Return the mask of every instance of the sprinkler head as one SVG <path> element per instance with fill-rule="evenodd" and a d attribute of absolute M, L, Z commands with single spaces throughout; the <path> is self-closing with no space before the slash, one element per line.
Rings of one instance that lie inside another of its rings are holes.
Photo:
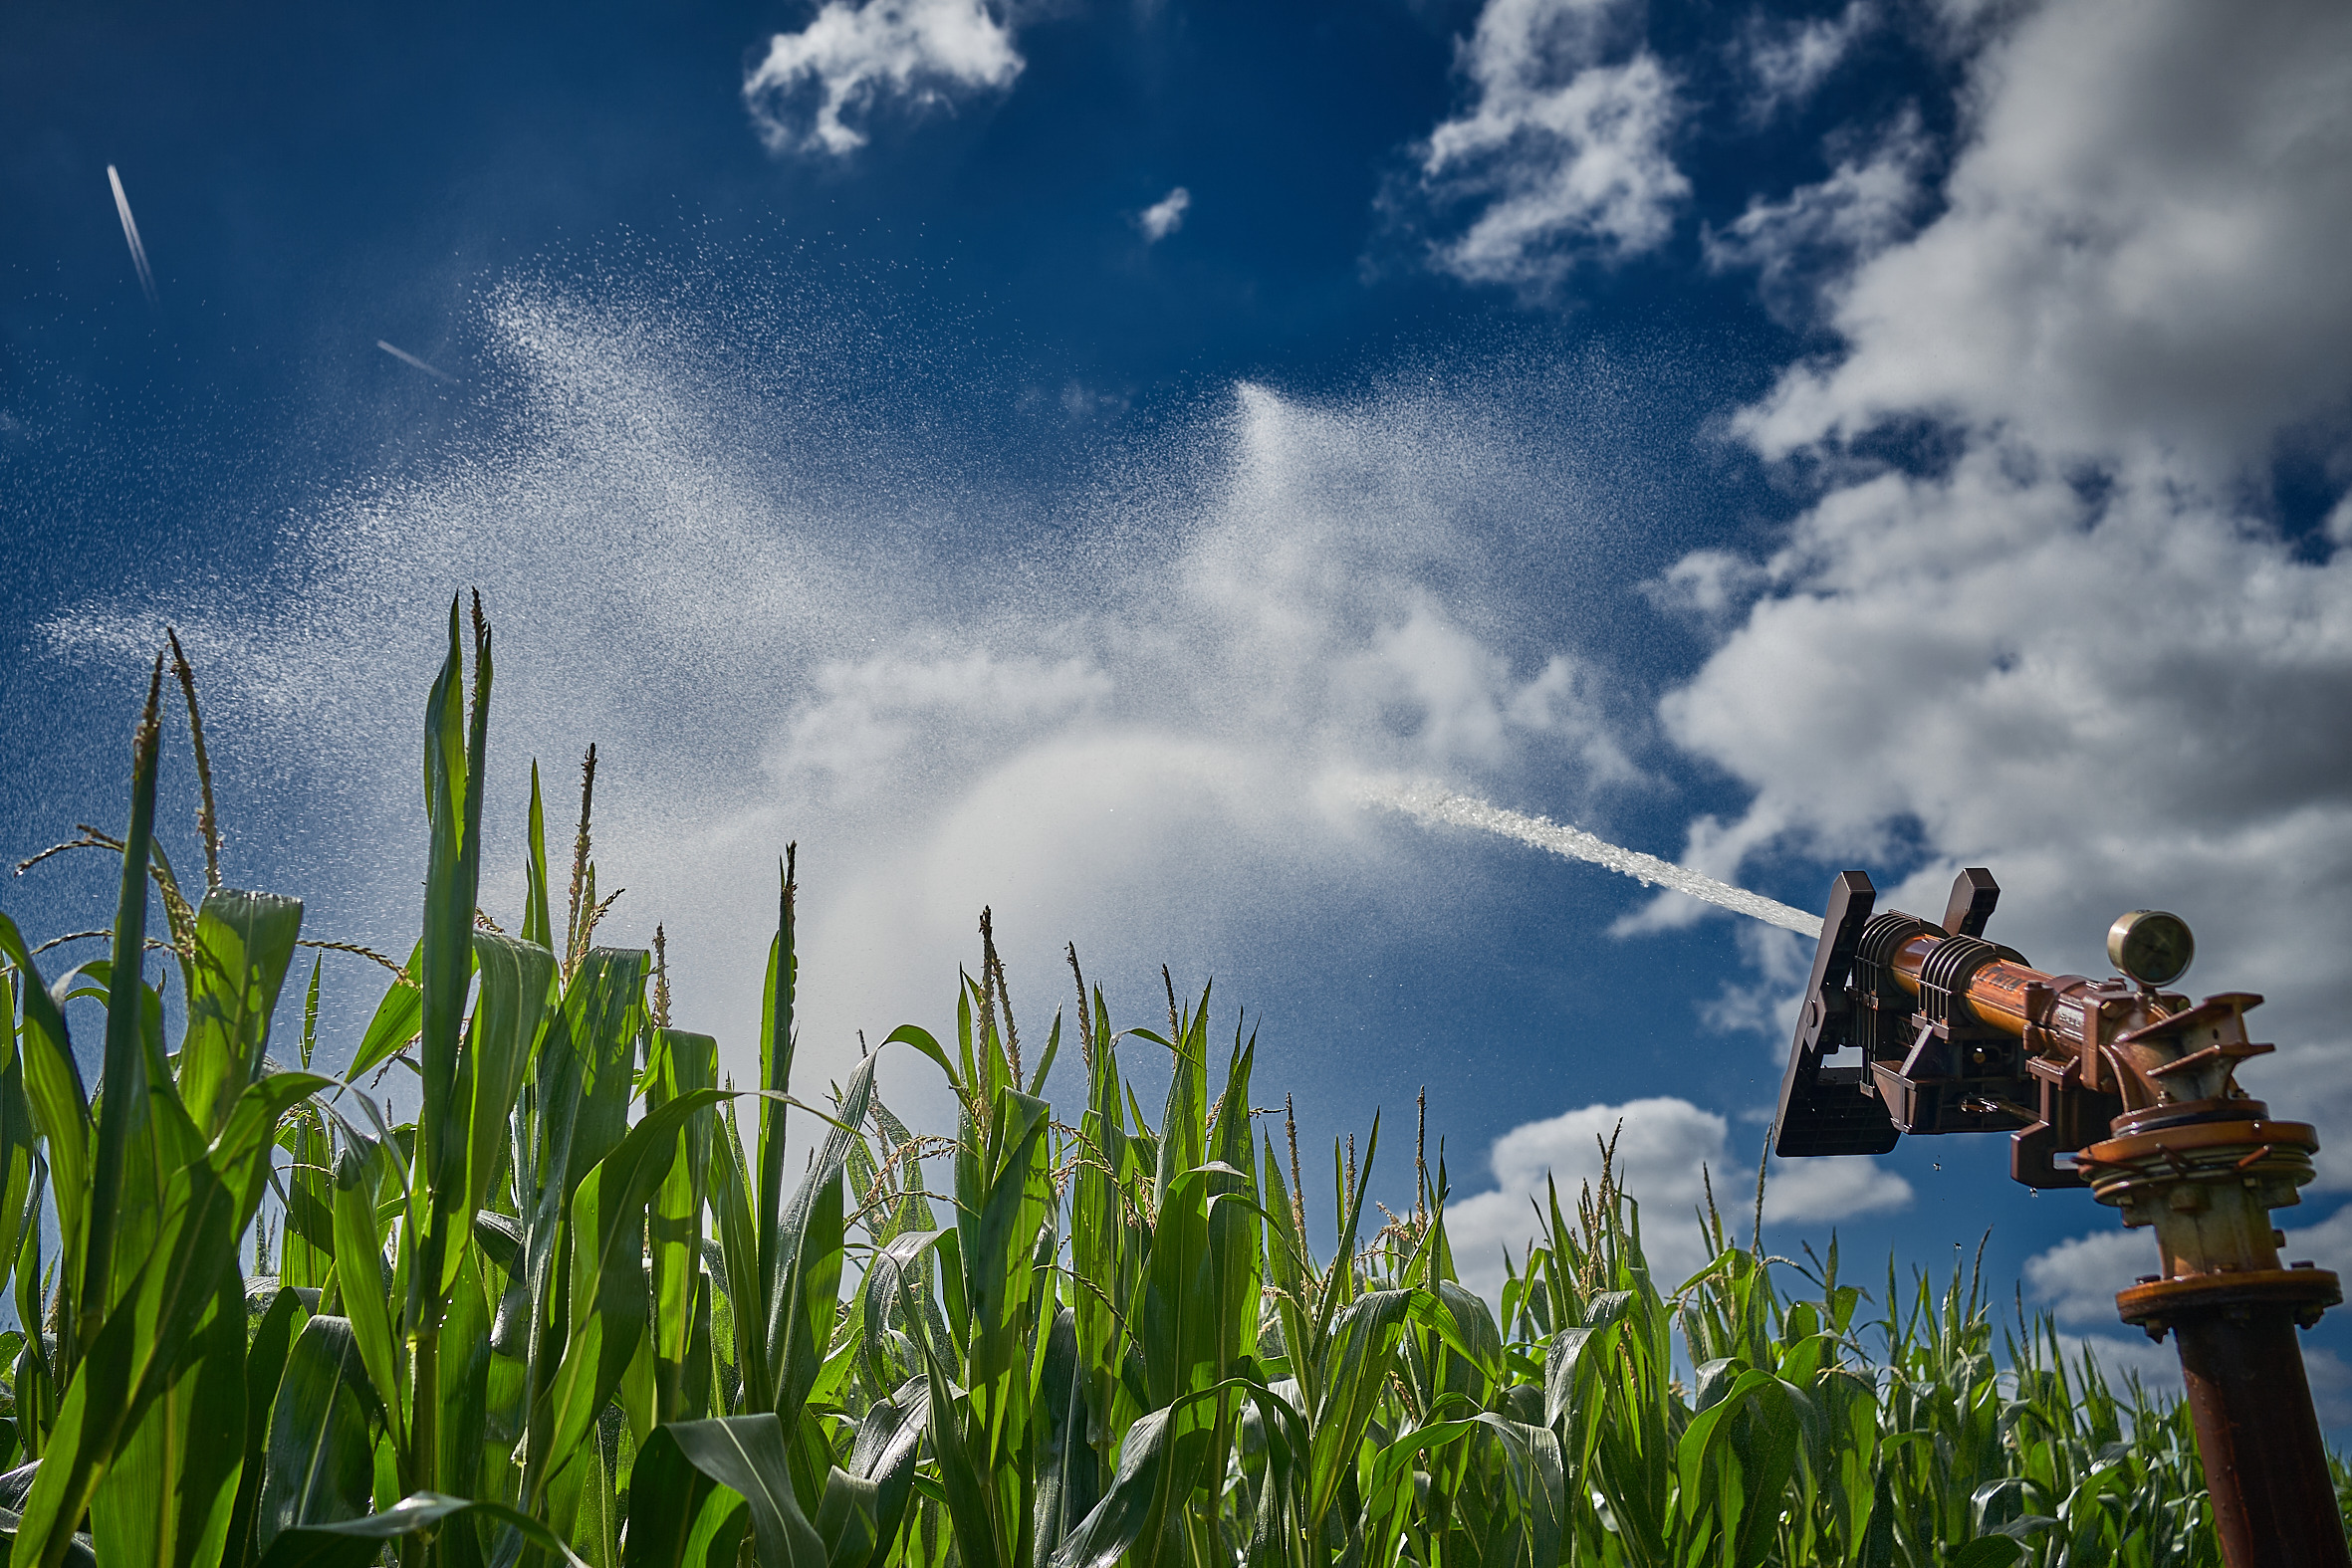
<path fill-rule="evenodd" d="M 2138 910 L 2121 915 L 2108 930 L 2106 952 L 2117 970 L 2145 989 L 2156 989 L 2177 980 L 2190 967 L 2195 951 L 2194 937 L 2186 923 L 2177 916 L 2164 911 Z"/>

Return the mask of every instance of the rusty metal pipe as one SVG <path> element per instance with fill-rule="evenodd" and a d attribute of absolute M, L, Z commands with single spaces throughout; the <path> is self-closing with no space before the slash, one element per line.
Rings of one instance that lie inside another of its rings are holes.
<path fill-rule="evenodd" d="M 2272 1306 L 2186 1312 L 2172 1323 L 2224 1561 L 2237 1568 L 2341 1568 L 2347 1561 L 2346 1539 L 2311 1400 L 2292 1310 Z"/>

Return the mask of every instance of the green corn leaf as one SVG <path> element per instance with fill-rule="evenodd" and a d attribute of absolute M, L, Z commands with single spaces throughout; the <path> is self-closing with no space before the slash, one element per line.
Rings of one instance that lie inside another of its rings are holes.
<path fill-rule="evenodd" d="M 95 1338 L 120 1289 L 113 1276 L 118 1228 L 152 1205 L 158 1194 L 140 1188 L 158 1177 L 147 1137 L 149 1062 L 160 1055 L 159 1039 L 151 1047 L 142 1030 L 148 993 L 142 981 L 152 829 L 157 784 L 157 700 L 162 662 L 158 654 L 143 717 L 134 740 L 131 808 L 123 842 L 120 884 L 107 992 L 107 1021 L 95 1161 L 90 1170 L 89 1228 L 83 1270 L 80 1333 Z"/>
<path fill-rule="evenodd" d="M 385 1233 L 376 1203 L 387 1162 L 382 1144 L 348 1130 L 336 1167 L 333 1204 L 338 1291 L 360 1357 L 388 1427 L 395 1450 L 405 1451 L 409 1416 L 405 1349 L 395 1332 L 389 1280 L 383 1259 Z"/>
<path fill-rule="evenodd" d="M 1375 1561 L 1392 1561 L 1398 1542 L 1416 1512 L 1415 1471 L 1425 1459 L 1433 1467 L 1446 1452 L 1485 1430 L 1476 1418 L 1432 1422 L 1415 1428 L 1380 1449 L 1372 1459 L 1362 1488 L 1364 1516 L 1372 1523 L 1366 1539 Z"/>
<path fill-rule="evenodd" d="M 1050 1104 L 1007 1088 L 998 1093 L 989 1146 L 998 1152 L 996 1168 L 983 1178 L 987 1185 L 957 1218 L 971 1332 L 967 1377 L 976 1387 L 1008 1374 L 1026 1354 L 1026 1313 L 1032 1294 L 1031 1246 L 1045 1221 L 1052 1193 L 1048 1177 Z"/>
<path fill-rule="evenodd" d="M 261 1075 L 271 1020 L 299 936 L 304 910 L 299 900 L 217 887 L 206 895 L 197 915 L 193 956 L 183 961 L 187 1024 L 179 1055 L 177 1086 L 190 1118 L 209 1137 L 220 1131 L 238 1094 Z"/>
<path fill-rule="evenodd" d="M 295 1338 L 270 1409 L 266 1468 L 256 1513 L 254 1548 L 265 1555 L 279 1534 L 292 1526 L 358 1518 L 369 1510 L 372 1480 L 369 1412 L 381 1413 L 381 1405 L 363 1361 L 350 1319 L 324 1314 L 310 1316 Z"/>
<path fill-rule="evenodd" d="M 302 1525 L 283 1530 L 263 1557 L 259 1568 L 368 1568 L 386 1543 L 446 1525 L 451 1521 L 494 1523 L 515 1530 L 527 1543 L 556 1554 L 572 1568 L 588 1568 L 549 1527 L 507 1504 L 493 1500 L 473 1500 L 419 1491 L 378 1512 L 341 1522 Z"/>
<path fill-rule="evenodd" d="M 546 843 L 545 820 L 538 764 L 534 759 L 531 768 L 531 792 L 529 809 L 526 878 L 526 908 L 520 932 L 521 941 L 553 951 L 552 910 L 549 893 L 549 866 Z"/>
<path fill-rule="evenodd" d="M 307 986 L 299 1057 L 301 1067 L 307 1071 L 311 1067 L 315 1048 L 324 953 L 314 956 L 314 967 Z"/>
<path fill-rule="evenodd" d="M 464 1016 L 474 969 L 487 716 L 493 676 L 489 633 L 476 602 L 474 691 L 470 723 L 465 699 L 459 601 L 454 596 L 449 607 L 447 653 L 426 700 L 422 781 L 429 830 L 418 983 L 421 996 L 419 1050 L 422 1107 L 417 1165 L 432 1190 L 465 1191 L 464 1155 L 470 1108 L 456 1105 Z M 441 1286 L 441 1250 L 450 1238 L 427 1218 L 425 1234 L 417 1238 L 432 1289 Z"/>
<path fill-rule="evenodd" d="M 972 1414 L 970 1400 L 955 1388 L 940 1348 L 950 1340 L 945 1324 L 935 1325 L 913 1287 L 910 1266 L 923 1247 L 936 1246 L 941 1254 L 943 1282 L 961 1274 L 957 1232 L 947 1229 L 928 1238 L 903 1236 L 874 1257 L 868 1299 L 895 1297 L 908 1334 L 922 1361 L 927 1392 L 926 1409 L 941 1497 L 963 1562 L 1001 1568 L 1025 1568 L 1006 1561 L 1001 1544 L 1001 1515 L 985 1453 L 975 1453 L 968 1440 L 967 1424 Z M 958 1324 L 970 1321 L 952 1302 L 951 1315 Z"/>
<path fill-rule="evenodd" d="M 1101 1482 L 1094 1450 L 1087 1441 L 1087 1418 L 1081 1362 L 1074 1311 L 1064 1306 L 1054 1316 L 1041 1359 L 1037 1404 L 1033 1420 L 1032 1462 L 1037 1478 L 1033 1559 L 1037 1568 L 1050 1568 L 1052 1555 L 1100 1500 Z"/>
<path fill-rule="evenodd" d="M 271 1294 L 268 1305 L 255 1326 L 244 1364 L 244 1450 L 233 1508 L 221 1558 L 222 1568 L 240 1568 L 259 1553 L 256 1529 L 269 1459 L 273 1410 L 295 1337 L 309 1316 L 297 1289 L 282 1287 Z"/>
<path fill-rule="evenodd" d="M 472 935 L 480 985 L 468 1048 L 457 1068 L 440 1143 L 451 1150 L 451 1172 L 458 1180 L 432 1183 L 429 1200 L 452 1242 L 445 1247 L 438 1291 L 445 1294 L 453 1285 L 466 1247 L 454 1243 L 455 1237 L 472 1233 L 474 1216 L 484 1207 L 509 1157 L 509 1119 L 545 1025 L 556 973 L 555 956 L 544 947 L 478 931 Z"/>
<path fill-rule="evenodd" d="M 729 1516 L 746 1512 L 740 1494 L 719 1484 L 688 1461 L 667 1426 L 657 1429 L 638 1453 L 633 1468 L 624 1557 L 625 1568 L 703 1568 L 712 1562 L 711 1549 Z"/>
<path fill-rule="evenodd" d="M 894 1029 L 882 1043 L 907 1043 L 936 1064 L 947 1078 L 960 1103 L 965 1099 L 965 1082 L 958 1074 L 943 1048 L 932 1034 L 916 1025 L 908 1024 Z"/>
<path fill-rule="evenodd" d="M 17 1435 L 28 1456 L 39 1457 L 56 1413 L 62 1369 L 51 1356 L 42 1332 L 27 1335 L 25 1345 L 16 1359 L 11 1387 L 15 1395 Z M 21 1237 L 14 1260 L 17 1311 L 19 1322 L 38 1326 L 42 1321 L 41 1302 L 43 1283 L 40 1207 L 47 1184 L 47 1166 L 36 1157 L 34 1179 L 20 1228 Z"/>
<path fill-rule="evenodd" d="M 1092 1445 L 1104 1456 L 1124 1430 L 1116 1417 L 1116 1397 L 1127 1331 L 1118 1307 L 1130 1298 L 1135 1247 L 1130 1244 L 1125 1181 L 1130 1167 L 1115 1043 L 1101 995 L 1096 989 L 1089 1105 L 1081 1127 L 1082 1148 L 1090 1148 L 1093 1158 L 1081 1158 L 1073 1183 L 1070 1207 L 1071 1267 L 1078 1280 L 1072 1303 L 1083 1361 Z"/>
<path fill-rule="evenodd" d="M 1061 1015 L 1058 1008 L 1051 1026 L 1047 1046 L 1027 1087 L 1027 1092 L 1034 1097 L 1041 1096 L 1052 1067 L 1058 1051 L 1061 1034 Z"/>
<path fill-rule="evenodd" d="M 61 1337 L 70 1343 L 76 1334 L 75 1307 L 80 1298 L 81 1269 L 86 1250 L 95 1125 L 62 1008 L 62 999 L 50 990 L 14 921 L 0 913 L 0 947 L 20 977 L 23 1013 L 18 1052 L 23 1066 L 27 1096 L 54 1178 L 52 1188 L 59 1226 Z"/>
<path fill-rule="evenodd" d="M 646 1212 L 652 1189 L 666 1170 L 679 1137 L 693 1113 L 724 1098 L 722 1091 L 703 1089 L 677 1097 L 646 1117 L 581 1183 L 573 1202 L 569 1339 L 547 1395 L 547 1453 L 529 1456 L 536 1474 L 551 1478 L 569 1463 L 626 1371 L 648 1320 L 647 1287 L 642 1265 Z"/>
<path fill-rule="evenodd" d="M 1207 1081 L 1206 1013 L 1207 996 L 1204 992 L 1201 1012 L 1189 1021 L 1178 1039 L 1164 1042 L 1176 1055 L 1160 1127 L 1155 1199 L 1164 1202 L 1169 1187 L 1184 1174 L 1208 1162 L 1206 1135 L 1209 1104 Z M 1146 1031 L 1137 1030 L 1144 1038 L 1157 1038 Z"/>
<path fill-rule="evenodd" d="M 233 1269 L 223 1269 L 211 1309 L 199 1320 L 111 1460 L 90 1504 L 94 1546 L 101 1561 L 154 1564 L 158 1568 L 211 1568 L 220 1561 L 234 1512 L 246 1447 L 246 1304 Z"/>
<path fill-rule="evenodd" d="M 1334 1311 L 1353 1298 L 1353 1258 L 1365 1194 L 1376 1159 L 1380 1119 L 1376 1111 L 1369 1132 L 1364 1159 L 1352 1194 L 1347 1192 L 1342 1182 L 1335 1181 L 1341 1200 L 1341 1222 L 1338 1242 L 1317 1310 L 1314 1332 L 1307 1353 L 1319 1361 L 1324 1357 Z M 1334 1175 L 1339 1176 L 1338 1151 L 1334 1144 Z M 1294 1346 L 1292 1359 L 1296 1362 L 1298 1353 Z"/>
<path fill-rule="evenodd" d="M 482 1474 L 489 1401 L 491 1312 L 481 1255 L 470 1247 L 462 1251 L 459 1271 L 448 1292 L 438 1339 L 436 1364 L 439 1419 L 436 1430 L 438 1476 L 446 1483 L 474 1493 L 492 1491 Z M 481 1530 L 488 1521 L 484 1516 L 468 1515 L 443 1527 L 438 1536 L 443 1568 L 478 1568 L 484 1561 Z"/>
<path fill-rule="evenodd" d="M 1694 1548 L 1712 1538 L 1725 1546 L 1719 1560 L 1742 1567 L 1762 1562 L 1772 1548 L 1776 1511 L 1768 1502 L 1778 1497 L 1795 1467 L 1799 1424 L 1786 1386 L 1768 1371 L 1754 1369 L 1740 1373 L 1730 1389 L 1691 1421 L 1676 1450 L 1682 1520 L 1703 1526 L 1693 1537 Z"/>
<path fill-rule="evenodd" d="M 12 1265 L 18 1254 L 21 1229 L 29 1219 L 40 1132 L 25 1088 L 25 1061 L 18 1047 L 14 972 L 0 968 L 0 1049 L 5 1051 L 5 1063 L 0 1065 L 0 1266 Z M 32 1224 L 38 1225 L 38 1215 L 31 1215 Z"/>
<path fill-rule="evenodd" d="M 285 1174 L 283 1225 L 280 1237 L 280 1280 L 290 1287 L 322 1288 L 331 1280 L 333 1264 L 332 1156 L 325 1114 L 315 1106 L 297 1106 L 290 1113 L 286 1134 L 292 1167 Z"/>
<path fill-rule="evenodd" d="M 225 1125 L 202 1154 L 234 1207 L 236 1229 L 241 1232 L 251 1225 L 268 1187 L 278 1125 L 289 1111 L 335 1082 L 321 1074 L 287 1071 L 269 1073 L 240 1091 L 231 1106 Z"/>
<path fill-rule="evenodd" d="M 658 1429 L 648 1443 L 647 1454 L 666 1441 L 694 1470 L 741 1495 L 749 1506 L 758 1568 L 830 1568 L 825 1544 L 797 1502 L 792 1483 L 785 1431 L 773 1412 L 754 1415 L 668 1424 Z"/>
<path fill-rule="evenodd" d="M 153 1399 L 208 1308 L 223 1271 L 234 1271 L 236 1199 L 202 1158 L 179 1167 L 169 1179 L 148 1255 L 125 1274 L 118 1308 L 110 1314 L 68 1385 L 20 1525 L 19 1546 L 28 1562 L 54 1568 L 71 1545 L 71 1535 L 124 1438 Z"/>
<path fill-rule="evenodd" d="M 1127 1568 L 1172 1568 L 1189 1560 L 1181 1509 L 1206 1456 L 1222 1464 L 1225 1456 L 1204 1454 L 1212 1429 L 1199 1422 L 1191 1407 L 1220 1402 L 1231 1393 L 1255 1401 L 1268 1425 L 1295 1444 L 1294 1414 L 1265 1386 L 1237 1378 L 1191 1393 L 1172 1407 L 1147 1413 L 1133 1424 L 1121 1445 L 1111 1484 L 1100 1502 L 1049 1557 L 1050 1568 L 1112 1568 L 1123 1561 Z"/>
<path fill-rule="evenodd" d="M 717 1219 L 728 1283 L 736 1365 L 743 1382 L 743 1408 L 754 1410 L 775 1408 L 775 1368 L 771 1359 L 759 1272 L 761 1252 L 751 1204 L 752 1184 L 732 1104 L 724 1115 L 715 1144 L 712 1171 L 712 1207 Z"/>
<path fill-rule="evenodd" d="M 875 1540 L 866 1568 L 883 1568 L 903 1526 L 913 1497 L 918 1454 L 929 1425 L 929 1392 L 927 1379 L 917 1378 L 904 1383 L 892 1396 L 874 1401 L 858 1424 L 850 1459 L 851 1472 L 875 1483 Z M 894 1281 L 887 1292 L 895 1295 Z"/>
<path fill-rule="evenodd" d="M 422 1023 L 423 994 L 416 981 L 422 966 L 423 944 L 421 940 L 413 947 L 402 976 L 391 983 L 377 1008 L 345 1074 L 348 1079 L 354 1080 L 378 1067 L 418 1035 Z"/>
<path fill-rule="evenodd" d="M 708 1412 L 686 1408 L 685 1385 L 702 1265 L 702 1216 L 710 1195 L 710 1160 L 716 1112 L 707 1108 L 693 1114 L 653 1200 L 649 1226 L 657 1415 L 663 1421 L 701 1417 Z M 651 1110 L 683 1094 L 716 1086 L 717 1042 L 710 1036 L 663 1028 L 656 1033 L 647 1104 Z"/>
<path fill-rule="evenodd" d="M 790 857 L 779 865 L 779 921 L 771 946 L 763 994 L 759 1087 L 778 1095 L 789 1093 L 792 1062 L 796 1041 L 794 1022 L 798 968 L 795 929 L 795 880 Z M 773 1292 L 789 1264 L 780 1253 L 786 1108 L 782 1103 L 763 1099 L 758 1108 L 758 1139 L 754 1157 L 758 1185 L 753 1189 L 754 1213 L 761 1248 L 757 1280 L 762 1291 L 759 1312 L 770 1325 L 770 1341 L 776 1342 L 775 1318 L 779 1309 Z"/>
<path fill-rule="evenodd" d="M 1261 1169 L 1267 1199 L 1266 1275 L 1276 1292 L 1275 1304 L 1286 1348 L 1309 1408 L 1319 1395 L 1319 1379 L 1313 1358 L 1302 1353 L 1312 1342 L 1307 1316 L 1307 1281 L 1313 1266 L 1282 1174 L 1281 1161 L 1268 1134 Z"/>
<path fill-rule="evenodd" d="M 628 1131 L 627 1110 L 632 1097 L 636 1050 L 644 1029 L 644 990 L 651 957 L 647 951 L 592 948 L 583 958 L 565 993 L 560 1020 L 551 1023 L 540 1047 L 541 1110 L 551 1153 L 560 1146 L 565 1158 L 541 1169 L 562 1171 L 561 1192 L 568 1200 L 588 1173 L 606 1157 Z"/>
<path fill-rule="evenodd" d="M 863 1568 L 876 1549 L 879 1486 L 873 1481 L 835 1467 L 828 1470 L 823 1484 L 820 1508 L 813 1524 L 826 1551 L 828 1568 Z"/>
<path fill-rule="evenodd" d="M 827 1353 L 837 1305 L 843 1253 L 842 1181 L 849 1152 L 870 1103 L 874 1073 L 880 1058 L 877 1052 L 864 1058 L 849 1079 L 838 1116 L 783 1217 L 776 1245 L 778 1275 L 773 1290 L 767 1342 L 778 1359 L 775 1410 L 791 1429 Z"/>
<path fill-rule="evenodd" d="M 1319 1529 L 1345 1481 L 1354 1474 L 1357 1448 L 1380 1400 L 1415 1292 L 1385 1290 L 1368 1292 L 1339 1313 L 1329 1331 L 1323 1394 L 1313 1418 L 1307 1514 L 1310 1531 Z"/>

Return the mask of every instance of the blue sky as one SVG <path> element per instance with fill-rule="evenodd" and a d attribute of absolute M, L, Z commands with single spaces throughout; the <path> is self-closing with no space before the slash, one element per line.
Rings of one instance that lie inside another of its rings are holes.
<path fill-rule="evenodd" d="M 1702 1162 L 1745 1189 L 1784 1048 L 1795 946 L 1588 868 L 1360 809 L 1363 777 L 1432 778 L 1813 907 L 1848 864 L 1932 913 L 1955 866 L 1990 864 L 2009 891 L 1997 932 L 2051 969 L 2095 971 L 2106 921 L 2137 904 L 2177 908 L 2201 933 L 2197 987 L 2261 989 L 2281 1054 L 2246 1080 L 2329 1140 L 2296 1254 L 2352 1264 L 2352 1041 L 2333 983 L 2352 898 L 2345 705 L 2352 697 L 2351 24 L 2339 6 L 1883 0 L 1805 7 L 1527 0 L 1315 5 L 839 0 L 760 7 L 21 9 L 0 27 L 0 837 L 11 860 L 118 812 L 123 742 L 146 650 L 176 623 L 211 694 L 233 880 L 302 893 L 314 932 L 405 950 L 419 861 L 412 731 L 447 594 L 478 583 L 501 633 L 496 826 L 515 845 L 530 758 L 564 798 L 580 749 L 596 740 L 608 941 L 671 932 L 682 1017 L 746 1053 L 775 853 L 803 844 L 813 1070 L 910 1017 L 941 1025 L 980 903 L 993 903 L 1034 1035 L 1062 994 L 1065 939 L 1138 1024 L 1155 1016 L 1159 962 L 1263 1021 L 1261 1094 L 1295 1091 L 1310 1147 L 1428 1089 L 1469 1233 L 1512 1239 L 1525 1189 L 1622 1119 L 1659 1226 L 1678 1232 Z M 1996 1276 L 2102 1336 L 2146 1246 L 2083 1198 L 2012 1189 L 1998 1141 L 1953 1139 L 1775 1173 L 1770 1233 L 1941 1264 L 1991 1227 Z M 107 871 L 91 856 L 9 882 L 6 907 L 43 936 L 98 923 Z M 350 1029 L 378 988 L 360 963 L 329 977 L 330 1021 Z M 154 273 L 145 299 L 107 182 L 118 169 Z M 493 912 L 517 902 L 512 854 L 492 867 Z"/>

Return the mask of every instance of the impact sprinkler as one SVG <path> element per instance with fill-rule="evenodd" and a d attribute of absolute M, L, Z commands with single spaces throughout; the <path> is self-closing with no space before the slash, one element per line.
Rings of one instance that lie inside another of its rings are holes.
<path fill-rule="evenodd" d="M 2116 920 L 2106 940 L 2116 979 L 2044 974 L 1982 935 L 1999 892 L 1987 870 L 1961 872 L 1940 925 L 1897 911 L 1874 912 L 1875 887 L 1859 870 L 1835 878 L 1781 1091 L 1774 1147 L 1780 1157 L 1886 1153 L 1903 1134 L 2010 1131 L 2012 1179 L 2031 1188 L 2086 1187 L 2133 1228 L 2154 1227 L 2162 1267 L 2116 1297 L 2122 1320 L 2177 1344 L 2223 1556 L 2231 1568 L 2346 1568 L 2347 1544 L 2295 1332 L 2342 1299 L 2337 1275 L 2305 1261 L 2282 1266 L 2268 1211 L 2299 1202 L 2297 1189 L 2312 1178 L 2317 1139 L 2310 1124 L 2277 1120 L 2234 1082 L 2238 1062 L 2274 1048 L 2247 1040 L 2243 1015 L 2261 997 L 2228 992 L 2198 1002 L 2162 989 L 2186 972 L 2195 948 L 2187 925 L 2171 913 L 2137 910 Z"/>

